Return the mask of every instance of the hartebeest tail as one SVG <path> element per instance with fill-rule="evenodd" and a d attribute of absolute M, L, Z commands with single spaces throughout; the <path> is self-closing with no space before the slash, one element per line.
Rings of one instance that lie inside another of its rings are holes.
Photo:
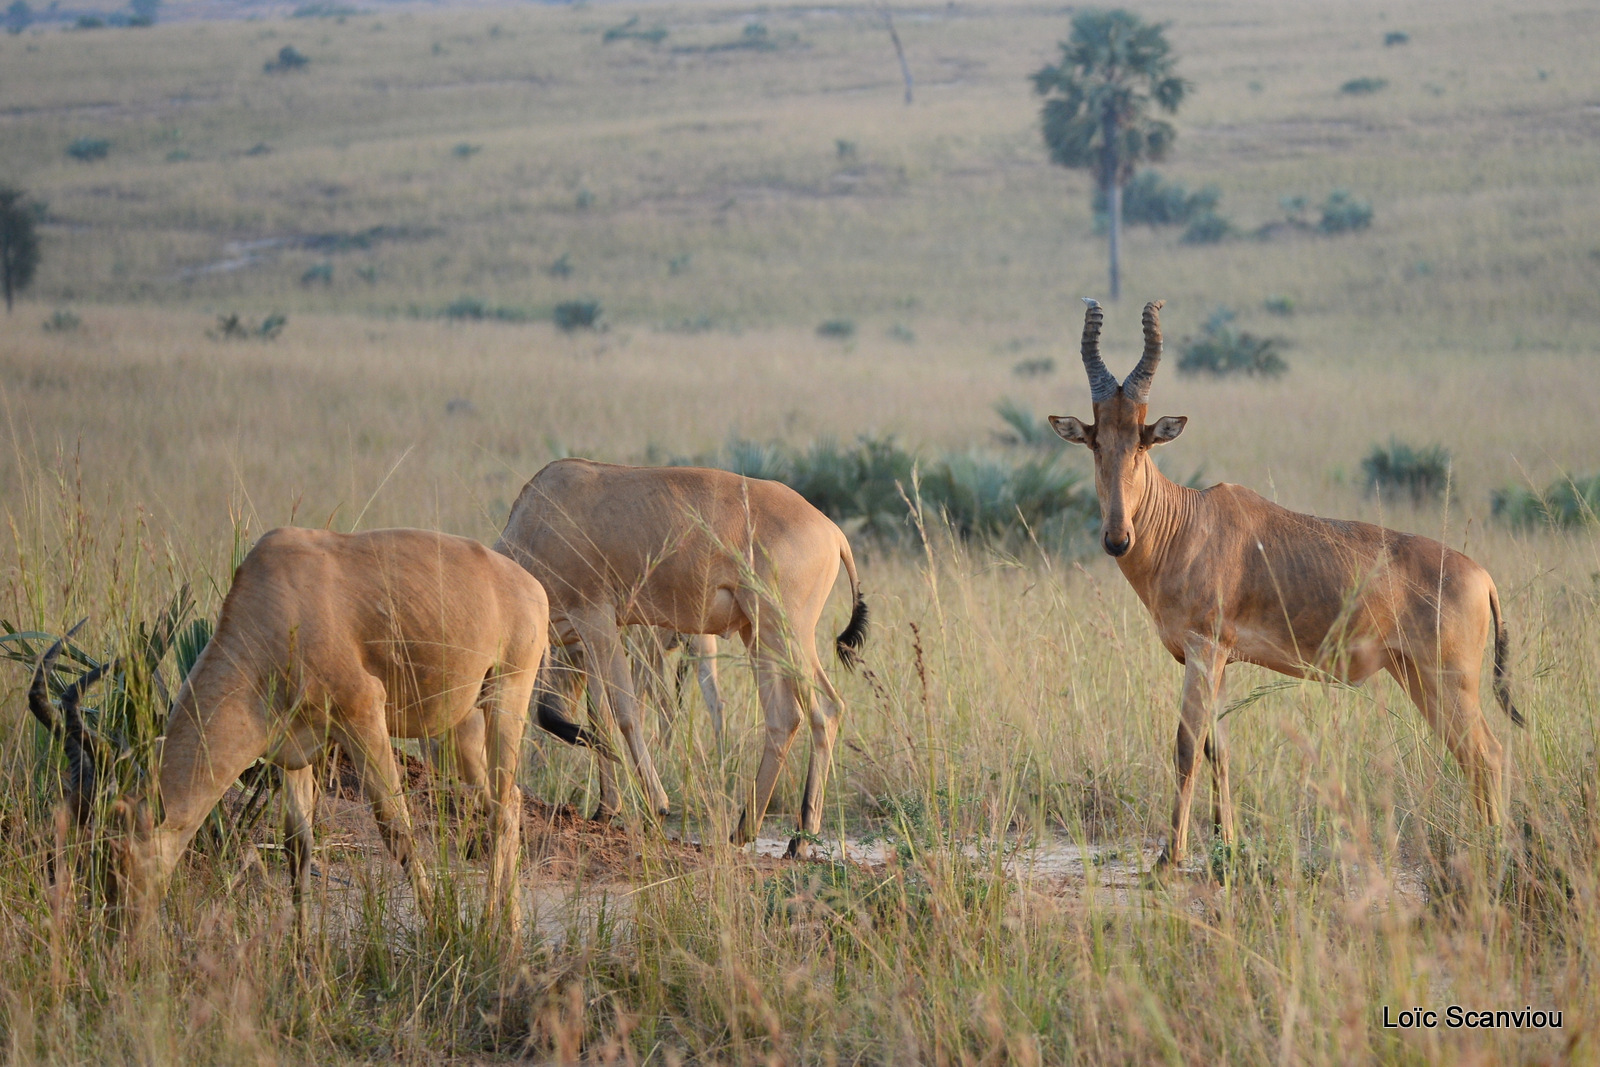
<path fill-rule="evenodd" d="M 1514 724 L 1519 727 L 1526 727 L 1525 718 L 1512 701 L 1508 661 L 1509 653 L 1509 630 L 1503 618 L 1497 589 L 1491 581 L 1489 591 L 1489 600 L 1491 608 L 1494 636 L 1493 689 L 1498 703 Z"/>
<path fill-rule="evenodd" d="M 836 637 L 835 648 L 837 657 L 847 670 L 853 670 L 859 664 L 859 652 L 866 639 L 869 619 L 868 609 L 862 595 L 852 553 L 848 543 L 841 533 L 840 538 L 840 557 L 850 582 L 853 604 L 852 612 L 846 628 Z"/>

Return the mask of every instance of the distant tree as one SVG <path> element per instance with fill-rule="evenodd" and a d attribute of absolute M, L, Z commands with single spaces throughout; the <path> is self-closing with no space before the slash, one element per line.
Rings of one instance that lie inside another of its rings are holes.
<path fill-rule="evenodd" d="M 30 205 L 26 203 L 23 191 L 0 185 L 0 284 L 3 288 L 7 311 L 11 314 L 15 293 L 30 285 L 40 259 L 39 245 L 35 228 L 35 215 Z"/>
<path fill-rule="evenodd" d="M 31 24 L 33 17 L 32 10 L 27 0 L 13 0 L 6 9 L 5 16 L 5 24 L 8 31 L 13 34 L 20 34 Z"/>
<path fill-rule="evenodd" d="M 1120 295 L 1120 243 L 1122 224 L 1122 191 L 1141 163 L 1163 159 L 1177 134 L 1172 124 L 1151 116 L 1152 106 L 1170 114 L 1176 112 L 1191 84 L 1174 74 L 1174 59 L 1164 35 L 1166 24 L 1148 24 L 1131 11 L 1084 10 L 1073 18 L 1071 39 L 1060 43 L 1061 63 L 1043 67 L 1032 75 L 1036 93 L 1046 98 L 1041 111 L 1042 133 L 1052 161 L 1067 168 L 1091 170 L 1106 202 L 1109 216 L 1109 295 L 1114 299 Z"/>
<path fill-rule="evenodd" d="M 151 25 L 155 23 L 162 0 L 130 0 L 130 7 L 138 25 Z"/>

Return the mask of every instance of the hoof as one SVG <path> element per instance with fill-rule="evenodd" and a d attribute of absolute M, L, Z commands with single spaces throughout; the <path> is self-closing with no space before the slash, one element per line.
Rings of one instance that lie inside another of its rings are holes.
<path fill-rule="evenodd" d="M 609 822 L 617 817 L 618 812 L 604 805 L 601 805 L 595 809 L 594 813 L 590 817 L 591 821 L 598 822 Z"/>
<path fill-rule="evenodd" d="M 808 860 L 813 858 L 811 842 L 802 837 L 797 836 L 791 839 L 785 853 L 785 859 Z"/>
<path fill-rule="evenodd" d="M 668 820 L 671 816 L 671 810 L 669 806 L 661 806 L 656 809 L 656 813 L 659 818 L 663 820 Z"/>

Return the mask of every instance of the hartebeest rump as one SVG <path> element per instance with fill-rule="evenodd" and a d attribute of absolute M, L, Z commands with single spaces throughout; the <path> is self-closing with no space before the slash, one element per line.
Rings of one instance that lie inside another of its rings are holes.
<path fill-rule="evenodd" d="M 1176 747 L 1177 793 L 1166 860 L 1178 860 L 1185 850 L 1200 750 L 1213 761 L 1214 818 L 1226 842 L 1234 837 L 1226 745 L 1216 710 L 1228 662 L 1249 662 L 1297 677 L 1330 677 L 1357 685 L 1381 669 L 1391 672 L 1452 752 L 1470 782 L 1476 805 L 1492 826 L 1501 823 L 1502 747 L 1487 727 L 1478 696 L 1484 641 L 1494 633 L 1494 693 L 1515 724 L 1524 723 L 1511 700 L 1506 662 L 1509 642 L 1494 581 L 1480 565 L 1437 541 L 1360 522 L 1325 519 L 1284 509 L 1244 487 L 1223 483 L 1201 491 L 1179 486 L 1161 474 L 1148 453 L 1180 435 L 1187 417 L 1163 417 L 1146 424 L 1150 385 L 1161 356 L 1160 301 L 1145 305 L 1143 357 L 1120 386 L 1097 351 L 1103 310 L 1089 300 L 1080 352 L 1089 377 L 1094 423 L 1050 415 L 1050 423 L 1062 438 L 1091 448 L 1103 525 L 1102 543 L 1150 612 L 1163 645 L 1186 669 Z"/>
<path fill-rule="evenodd" d="M 732 837 L 737 845 L 755 838 L 784 760 L 802 721 L 810 721 L 813 744 L 799 822 L 802 835 L 820 832 L 824 788 L 843 704 L 816 655 L 814 633 L 842 562 L 850 583 L 853 608 L 849 624 L 834 642 L 840 659 L 849 667 L 865 636 L 867 615 L 849 542 L 839 527 L 788 486 L 711 469 L 630 467 L 563 458 L 544 467 L 523 488 L 495 548 L 526 566 L 548 591 L 554 640 L 562 646 L 581 645 L 587 667 L 600 682 L 601 708 L 610 712 L 623 736 L 649 806 L 664 817 L 670 807 L 642 735 L 636 698 L 618 627 L 632 625 L 654 626 L 688 635 L 738 633 L 752 654 L 766 728 L 765 746 L 752 797 Z M 612 767 L 602 760 L 599 817 L 617 813 L 621 803 Z M 551 705 L 541 703 L 539 722 L 572 740 L 575 730 Z M 810 854 L 806 838 L 796 835 L 788 849 L 793 856 Z"/>
<path fill-rule="evenodd" d="M 160 824 L 156 825 L 143 798 L 120 804 L 128 833 L 114 842 L 120 894 L 141 923 L 153 913 L 181 856 L 206 815 L 243 771 L 262 755 L 283 770 L 286 831 L 297 919 L 306 922 L 316 783 L 313 765 L 335 740 L 354 762 L 389 852 L 405 867 L 422 908 L 432 900 L 429 877 L 414 856 L 411 826 L 390 737 L 433 738 L 464 726 L 474 741 L 460 745 L 487 757 L 464 770 L 486 797 L 493 846 L 487 907 L 516 925 L 521 802 L 515 778 L 526 712 L 548 642 L 548 608 L 544 590 L 524 569 L 474 540 L 415 530 L 384 530 L 355 534 L 281 527 L 264 535 L 239 565 L 214 633 L 174 699 L 159 760 Z M 75 711 L 82 684 L 62 698 L 70 753 L 96 744 Z M 37 670 L 29 699 L 47 702 L 43 680 L 58 645 Z M 75 793 L 93 792 L 93 778 L 82 784 L 82 757 L 73 759 Z M 48 704 L 33 709 L 48 718 Z"/>

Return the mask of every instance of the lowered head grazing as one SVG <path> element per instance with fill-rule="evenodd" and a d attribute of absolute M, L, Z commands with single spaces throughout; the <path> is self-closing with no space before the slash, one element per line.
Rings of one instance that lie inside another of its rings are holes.
<path fill-rule="evenodd" d="M 1164 301 L 1148 302 L 1143 311 L 1144 349 L 1140 361 L 1119 387 L 1099 355 L 1099 336 L 1104 314 L 1098 302 L 1088 299 L 1081 351 L 1090 386 L 1095 421 L 1088 425 L 1074 417 L 1049 416 L 1050 424 L 1063 439 L 1088 446 L 1094 454 L 1097 493 L 1103 520 L 1102 546 L 1111 556 L 1124 557 L 1133 548 L 1137 535 L 1135 519 L 1143 502 L 1152 469 L 1147 453 L 1151 448 L 1175 439 L 1183 430 L 1187 417 L 1163 417 L 1145 424 L 1151 383 L 1161 358 L 1163 344 L 1158 315 Z"/>

